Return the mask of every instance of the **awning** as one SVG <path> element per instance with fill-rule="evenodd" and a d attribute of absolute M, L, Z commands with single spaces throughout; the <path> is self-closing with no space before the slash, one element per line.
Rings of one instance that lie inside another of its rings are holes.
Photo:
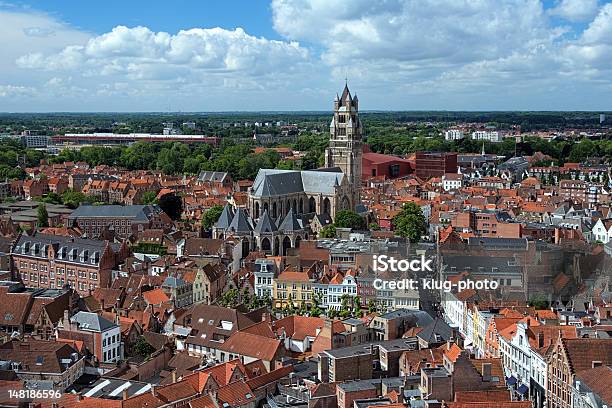
<path fill-rule="evenodd" d="M 525 395 L 528 391 L 528 387 L 525 385 L 523 384 L 518 387 L 517 392 L 518 393 L 521 395 Z"/>
<path fill-rule="evenodd" d="M 513 376 L 511 376 L 506 379 L 508 385 L 512 385 L 511 386 L 516 384 L 517 383 L 517 379 Z"/>

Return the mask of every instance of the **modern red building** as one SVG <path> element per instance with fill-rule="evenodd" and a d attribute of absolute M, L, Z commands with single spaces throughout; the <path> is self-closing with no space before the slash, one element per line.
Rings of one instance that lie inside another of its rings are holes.
<path fill-rule="evenodd" d="M 435 177 L 441 177 L 446 173 L 457 173 L 457 153 L 442 153 L 420 152 L 416 152 L 416 176 L 425 180 Z"/>
<path fill-rule="evenodd" d="M 411 162 L 405 159 L 395 156 L 370 152 L 368 147 L 364 145 L 364 149 L 362 157 L 362 179 L 365 180 L 374 177 L 379 177 L 383 176 L 388 179 L 402 177 L 407 175 L 413 173 L 414 169 Z"/>

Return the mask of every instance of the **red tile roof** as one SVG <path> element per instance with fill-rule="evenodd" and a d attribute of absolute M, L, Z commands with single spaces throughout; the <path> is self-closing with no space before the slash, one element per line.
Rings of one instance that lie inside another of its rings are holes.
<path fill-rule="evenodd" d="M 143 297 L 148 304 L 153 305 L 159 305 L 163 303 L 168 302 L 170 299 L 163 291 L 162 289 L 158 288 L 154 289 L 142 293 Z"/>
<path fill-rule="evenodd" d="M 219 350 L 225 351 L 229 353 L 261 359 L 265 361 L 273 361 L 281 346 L 281 341 L 244 332 L 236 332 L 223 343 L 219 346 Z"/>

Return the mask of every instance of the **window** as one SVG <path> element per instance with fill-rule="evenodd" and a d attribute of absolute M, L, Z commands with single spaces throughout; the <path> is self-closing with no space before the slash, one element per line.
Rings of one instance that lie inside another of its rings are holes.
<path fill-rule="evenodd" d="M 392 164 L 394 165 L 390 165 L 389 168 L 390 177 L 398 177 L 400 174 L 400 165 L 398 164 Z"/>

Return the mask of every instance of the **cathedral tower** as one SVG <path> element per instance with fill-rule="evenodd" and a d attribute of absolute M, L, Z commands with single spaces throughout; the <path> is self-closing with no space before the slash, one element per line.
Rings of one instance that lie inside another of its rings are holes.
<path fill-rule="evenodd" d="M 334 114 L 330 126 L 330 143 L 325 155 L 325 167 L 339 167 L 347 177 L 353 191 L 352 208 L 360 202 L 359 195 L 361 187 L 362 155 L 362 126 L 358 114 L 358 99 L 356 94 L 353 98 L 346 84 L 341 96 L 336 95 L 334 102 Z"/>

